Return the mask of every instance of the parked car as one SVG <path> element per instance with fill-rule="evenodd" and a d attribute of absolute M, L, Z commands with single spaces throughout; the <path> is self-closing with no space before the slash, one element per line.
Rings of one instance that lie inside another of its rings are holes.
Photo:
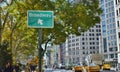
<path fill-rule="evenodd" d="M 104 63 L 102 67 L 103 70 L 110 70 L 111 66 L 110 63 Z"/>
<path fill-rule="evenodd" d="M 86 71 L 87 72 L 100 72 L 100 66 L 93 63 L 91 63 L 85 67 Z"/>
<path fill-rule="evenodd" d="M 73 66 L 72 70 L 75 72 L 84 72 L 84 68 L 83 64 L 77 64 Z"/>

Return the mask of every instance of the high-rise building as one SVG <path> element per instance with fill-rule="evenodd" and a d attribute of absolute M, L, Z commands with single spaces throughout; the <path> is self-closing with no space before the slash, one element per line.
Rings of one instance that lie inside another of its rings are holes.
<path fill-rule="evenodd" d="M 120 6 L 118 4 L 120 1 L 118 0 L 99 0 L 100 4 L 101 9 L 102 7 L 103 12 L 101 16 L 101 20 L 100 24 L 98 24 L 92 28 L 90 29 L 86 32 L 85 32 L 80 36 L 71 35 L 67 38 L 66 43 L 65 49 L 66 51 L 66 55 L 65 59 L 68 63 L 67 64 L 73 63 L 74 64 L 81 61 L 84 61 L 85 56 L 89 54 L 99 53 L 103 53 L 104 55 L 104 61 L 108 61 L 112 63 L 114 66 L 114 60 L 118 59 L 118 54 L 120 50 L 119 48 L 120 42 L 119 43 L 120 35 L 119 27 L 120 15 L 119 17 L 120 13 Z M 76 1 L 78 0 L 73 0 Z"/>
<path fill-rule="evenodd" d="M 117 38 L 118 50 L 118 63 L 120 63 L 120 0 L 115 0 L 116 2 L 115 1 L 116 8 L 115 9 L 116 13 L 115 11 L 116 18 L 117 30 Z"/>
<path fill-rule="evenodd" d="M 114 65 L 114 60 L 116 60 L 118 55 L 117 53 L 118 49 L 117 42 L 117 27 L 115 13 L 115 0 L 99 0 L 100 2 L 100 7 L 102 8 L 103 12 L 101 16 L 101 29 L 102 41 L 104 58 L 104 61 L 108 61 L 112 63 L 112 61 Z"/>
<path fill-rule="evenodd" d="M 86 55 L 90 54 L 94 54 L 99 53 L 99 36 L 101 36 L 101 28 L 100 24 L 96 24 L 95 26 L 91 28 L 87 31 L 81 34 L 81 36 L 70 35 L 67 39 L 66 42 L 65 46 L 66 50 L 65 48 L 66 52 L 65 56 L 66 55 L 65 59 L 66 63 L 67 64 L 77 64 L 81 62 L 84 62 L 85 60 Z"/>

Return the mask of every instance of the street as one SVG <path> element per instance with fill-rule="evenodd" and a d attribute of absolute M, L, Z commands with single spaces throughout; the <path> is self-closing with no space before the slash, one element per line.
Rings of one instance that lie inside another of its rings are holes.
<path fill-rule="evenodd" d="M 100 72 L 116 72 L 118 71 L 110 70 L 105 70 L 103 71 Z"/>
<path fill-rule="evenodd" d="M 74 72 L 72 70 L 68 70 L 60 69 L 52 69 L 54 70 L 50 69 L 46 69 L 48 70 L 45 70 L 45 72 Z M 103 71 L 100 72 L 118 72 L 120 71 L 108 70 L 105 70 Z"/>
<path fill-rule="evenodd" d="M 43 72 L 74 72 L 71 70 L 67 70 L 61 69 L 57 69 L 51 70 L 53 69 L 48 69 Z"/>

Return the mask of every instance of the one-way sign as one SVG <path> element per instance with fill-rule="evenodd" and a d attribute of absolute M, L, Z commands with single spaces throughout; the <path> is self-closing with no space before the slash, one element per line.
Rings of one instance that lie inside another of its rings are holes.
<path fill-rule="evenodd" d="M 46 11 L 32 10 L 28 10 L 27 14 L 28 20 L 28 27 L 35 28 L 53 28 L 54 26 L 53 15 L 53 11 Z"/>

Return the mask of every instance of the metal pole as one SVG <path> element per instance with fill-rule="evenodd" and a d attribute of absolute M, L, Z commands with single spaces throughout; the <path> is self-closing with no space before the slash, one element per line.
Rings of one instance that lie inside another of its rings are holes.
<path fill-rule="evenodd" d="M 0 5 L 0 44 L 1 46 L 2 38 L 2 27 L 1 16 L 1 11 L 2 9 Z"/>
<path fill-rule="evenodd" d="M 42 46 L 42 29 L 40 27 L 38 30 L 38 37 L 39 35 L 38 39 L 39 37 L 38 42 L 39 43 L 38 50 L 39 62 L 39 72 L 42 72 L 42 54 L 43 50 L 41 44 Z"/>

